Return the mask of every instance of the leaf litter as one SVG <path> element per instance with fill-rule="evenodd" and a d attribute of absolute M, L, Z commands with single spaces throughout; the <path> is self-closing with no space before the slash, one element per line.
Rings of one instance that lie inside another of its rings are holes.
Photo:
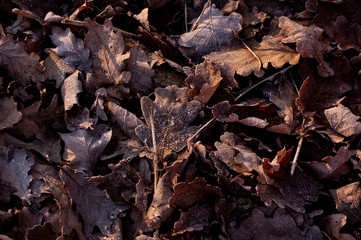
<path fill-rule="evenodd" d="M 360 239 L 360 136 L 361 132 L 360 23 L 360 7 L 356 0 L 330 1 L 211 1 L 81 1 L 49 2 L 12 0 L 1 4 L 0 47 L 0 108 L 3 114 L 0 120 L 0 217 L 0 238 L 7 239 Z"/>

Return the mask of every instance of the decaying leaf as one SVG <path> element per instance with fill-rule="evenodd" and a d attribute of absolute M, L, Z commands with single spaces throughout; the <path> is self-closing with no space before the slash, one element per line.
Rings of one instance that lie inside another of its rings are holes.
<path fill-rule="evenodd" d="M 74 132 L 70 133 L 59 133 L 60 136 L 65 143 L 65 150 L 63 155 L 63 159 L 69 162 L 69 166 L 79 171 L 84 171 L 87 176 L 92 175 L 92 170 L 106 146 L 111 138 L 112 132 L 107 125 L 100 124 L 96 126 L 93 130 L 89 129 L 80 129 Z"/>
<path fill-rule="evenodd" d="M 150 67 L 150 59 L 145 52 L 141 49 L 140 45 L 136 44 L 131 48 L 129 57 L 126 61 L 127 66 L 126 69 L 131 72 L 131 77 L 129 81 L 129 86 L 132 91 L 137 94 L 144 95 L 148 95 L 153 89 L 152 77 L 155 75 L 155 71 Z"/>
<path fill-rule="evenodd" d="M 109 119 L 104 111 L 104 101 L 107 99 L 108 95 L 105 88 L 100 88 L 96 90 L 95 94 L 96 98 L 91 108 L 90 109 L 91 111 L 95 111 L 96 116 L 100 118 L 101 120 L 106 121 Z"/>
<path fill-rule="evenodd" d="M 91 61 L 89 58 L 89 49 L 84 48 L 84 44 L 82 39 L 78 38 L 71 32 L 69 28 L 63 30 L 58 27 L 54 27 L 51 37 L 53 44 L 57 47 L 52 49 L 58 56 L 62 57 L 62 60 L 67 63 L 74 67 L 78 68 L 78 69 L 87 73 L 92 73 L 91 66 Z"/>
<path fill-rule="evenodd" d="M 86 237 L 89 237 L 95 226 L 98 226 L 102 233 L 107 236 L 110 232 L 110 226 L 118 217 L 122 217 L 124 215 L 124 211 L 128 209 L 127 203 L 121 205 L 111 201 L 105 191 L 101 190 L 97 187 L 98 183 L 90 182 L 85 179 L 83 172 L 79 172 L 75 171 L 68 166 L 64 166 L 60 173 L 61 178 L 68 189 L 72 200 L 76 203 L 77 210 L 83 218 L 83 230 Z M 77 186 L 76 188 L 72 186 Z"/>
<path fill-rule="evenodd" d="M 282 40 L 283 43 L 296 43 L 296 48 L 302 57 L 315 58 L 319 63 L 318 70 L 320 76 L 327 77 L 334 75 L 334 71 L 324 59 L 323 54 L 329 52 L 332 47 L 322 41 L 322 36 L 323 30 L 315 25 L 311 25 L 310 27 L 305 27 L 295 22 L 284 16 L 279 17 L 279 26 L 281 29 L 281 35 L 286 36 Z"/>
<path fill-rule="evenodd" d="M 228 16 L 224 16 L 222 12 L 213 5 L 208 4 L 198 21 L 197 26 L 193 31 L 186 33 L 182 34 L 179 40 L 179 43 L 182 47 L 187 56 L 194 57 L 198 59 L 203 56 L 212 52 L 216 51 L 220 51 L 224 49 L 231 41 L 235 39 L 235 35 L 242 29 L 241 25 L 242 21 L 242 17 L 240 14 L 233 12 Z"/>
<path fill-rule="evenodd" d="M 361 211 L 360 207 L 361 199 L 361 192 L 360 183 L 358 182 L 354 182 L 342 187 L 335 190 L 330 190 L 330 192 L 335 201 L 336 205 L 336 209 L 341 213 L 346 215 L 348 220 L 352 225 L 359 226 L 361 222 Z"/>
<path fill-rule="evenodd" d="M 31 239 L 37 239 L 41 240 L 54 239 L 58 236 L 56 232 L 54 232 L 52 224 L 50 222 L 46 222 L 42 225 L 36 225 L 31 228 L 29 228 L 26 232 L 25 238 L 30 240 Z"/>
<path fill-rule="evenodd" d="M 19 42 L 14 42 L 12 35 L 8 35 L 0 39 L 0 66 L 8 71 L 9 76 L 15 81 L 20 82 L 23 86 L 28 85 L 32 82 L 37 83 L 44 81 L 44 77 L 41 72 L 43 68 L 39 62 L 39 56 L 36 55 L 30 56 L 25 52 L 23 45 Z"/>
<path fill-rule="evenodd" d="M 84 25 L 88 28 L 88 32 L 85 37 L 84 41 L 85 45 L 90 51 L 93 62 L 93 68 L 96 80 L 95 81 L 95 86 L 99 87 L 106 84 L 114 84 L 123 85 L 128 83 L 129 79 L 125 78 L 123 72 L 125 66 L 124 61 L 128 56 L 123 55 L 124 47 L 124 40 L 121 32 L 114 33 L 113 25 L 110 20 L 106 21 L 104 25 L 100 25 L 87 18 Z"/>
<path fill-rule="evenodd" d="M 61 86 L 64 80 L 67 76 L 67 75 L 71 74 L 75 72 L 75 68 L 64 62 L 61 57 L 60 57 L 53 51 L 49 49 L 47 52 L 50 55 L 45 59 L 44 64 L 45 69 L 44 72 L 44 77 L 47 79 L 52 80 L 52 79 L 56 80 L 56 86 L 57 88 Z"/>
<path fill-rule="evenodd" d="M 175 233 L 172 235 L 176 235 L 181 234 L 186 232 L 199 231 L 203 229 L 211 221 L 212 213 L 213 210 L 211 206 L 206 204 L 202 205 L 197 204 L 192 207 L 186 212 L 182 212 L 180 217 L 178 221 L 174 223 L 174 227 Z"/>
<path fill-rule="evenodd" d="M 282 150 L 278 151 L 276 156 L 271 162 L 268 158 L 263 159 L 263 168 L 266 174 L 272 178 L 280 178 L 284 177 L 287 172 L 288 168 L 287 168 L 291 155 L 293 151 L 293 147 L 290 149 L 286 151 L 286 150 L 285 146 Z"/>
<path fill-rule="evenodd" d="M 307 163 L 316 173 L 320 179 L 328 179 L 337 180 L 337 182 L 340 178 L 340 175 L 343 174 L 347 173 L 349 169 L 348 168 L 345 164 L 351 157 L 351 154 L 347 147 L 343 146 L 339 150 L 336 155 L 337 156 L 328 156 L 323 159 L 322 158 L 322 162 L 313 161 Z"/>
<path fill-rule="evenodd" d="M 0 96 L 0 112 L 5 113 L 7 114 L 1 114 L 0 119 L 0 130 L 2 130 L 10 127 L 17 123 L 21 120 L 22 116 L 21 112 L 18 111 L 16 103 L 10 98 L 2 96 L 1 98 Z"/>
<path fill-rule="evenodd" d="M 208 202 L 212 199 L 221 197 L 223 195 L 221 191 L 217 186 L 213 186 L 209 184 L 207 184 L 206 180 L 202 177 L 198 177 L 190 182 L 183 182 L 179 183 L 174 186 L 174 193 L 169 200 L 169 204 L 174 207 L 185 209 L 195 204 L 200 204 Z"/>
<path fill-rule="evenodd" d="M 342 227 L 346 225 L 347 219 L 347 217 L 343 214 L 333 214 L 326 217 L 321 218 L 320 221 L 320 226 L 322 230 L 326 232 L 327 236 L 331 237 L 335 239 L 352 240 L 356 240 L 352 235 L 344 233 L 340 233 Z"/>
<path fill-rule="evenodd" d="M 341 104 L 338 105 L 338 106 L 331 108 L 325 110 L 324 113 L 330 125 L 334 131 L 346 137 L 349 137 L 355 134 L 357 134 L 361 133 L 361 122 L 358 120 L 361 118 L 355 115 L 346 107 Z"/>
<path fill-rule="evenodd" d="M 79 106 L 78 98 L 78 94 L 82 92 L 82 83 L 79 79 L 79 74 L 81 74 L 80 70 L 76 70 L 75 72 L 65 79 L 63 84 L 61 88 L 61 91 L 64 103 L 64 107 L 65 111 L 68 111 L 75 105 Z"/>
<path fill-rule="evenodd" d="M 226 164 L 233 170 L 240 173 L 245 172 L 250 172 L 254 170 L 257 170 L 260 166 L 261 159 L 250 149 L 243 145 L 240 139 L 236 135 L 232 133 L 226 132 L 220 138 L 222 142 L 214 142 L 217 149 L 214 153 L 216 157 Z"/>
<path fill-rule="evenodd" d="M 186 145 L 187 138 L 195 133 L 198 128 L 194 126 L 187 126 L 190 124 L 197 118 L 202 106 L 200 102 L 196 100 L 188 101 L 188 88 L 179 88 L 175 85 L 164 88 L 157 88 L 154 93 L 156 97 L 154 102 L 148 97 L 141 97 L 141 107 L 147 126 L 141 125 L 137 126 L 135 130 L 136 134 L 140 140 L 149 146 L 153 145 L 152 140 L 151 127 L 153 121 L 156 137 L 156 144 L 161 147 L 165 150 L 171 149 L 177 152 L 183 149 Z"/>
<path fill-rule="evenodd" d="M 234 223 L 233 225 L 231 222 L 231 226 L 228 230 L 230 234 L 230 239 L 242 239 L 246 240 L 259 239 L 291 239 L 304 240 L 309 239 L 322 240 L 323 238 L 321 231 L 318 229 L 317 233 L 315 232 L 303 232 L 297 225 L 295 221 L 285 210 L 278 208 L 274 214 L 272 218 L 267 218 L 261 210 L 255 208 L 252 213 L 252 216 L 244 220 L 240 223 L 239 227 Z"/>
<path fill-rule="evenodd" d="M 281 42 L 283 38 L 280 36 L 275 36 L 267 35 L 263 37 L 261 44 L 253 40 L 248 41 L 247 44 L 254 54 L 248 49 L 241 45 L 237 49 L 233 50 L 234 49 L 212 53 L 204 57 L 204 58 L 217 63 L 223 63 L 227 65 L 232 69 L 236 71 L 236 73 L 242 76 L 247 76 L 254 72 L 256 76 L 260 77 L 264 75 L 262 68 L 268 69 L 270 63 L 274 68 L 280 68 L 287 63 L 294 65 L 299 62 L 300 55 L 289 47 Z"/>
<path fill-rule="evenodd" d="M 164 222 L 170 217 L 174 210 L 169 204 L 168 202 L 171 197 L 173 193 L 172 189 L 174 184 L 173 182 L 176 176 L 173 172 L 166 172 L 159 180 L 157 186 L 154 193 L 154 197 L 152 202 L 146 214 L 145 220 L 150 230 L 158 229 L 162 224 Z"/>
<path fill-rule="evenodd" d="M 0 174 L 1 181 L 12 186 L 16 189 L 15 194 L 25 202 L 25 203 L 30 204 L 32 200 L 32 196 L 30 187 L 30 183 L 32 179 L 32 177 L 28 175 L 32 165 L 34 164 L 34 160 L 27 157 L 26 150 L 22 149 L 21 150 L 17 149 L 9 148 L 1 146 L 0 151 L 0 167 L 2 170 Z"/>

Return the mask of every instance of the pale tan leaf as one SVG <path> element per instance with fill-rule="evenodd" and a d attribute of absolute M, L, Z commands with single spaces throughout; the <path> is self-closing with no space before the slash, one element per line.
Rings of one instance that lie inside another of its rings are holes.
<path fill-rule="evenodd" d="M 82 92 L 82 83 L 79 79 L 79 74 L 81 74 L 82 73 L 78 70 L 71 75 L 65 79 L 63 84 L 61 88 L 61 91 L 64 103 L 64 107 L 65 111 L 67 111 L 71 109 L 74 105 L 78 105 L 79 106 L 78 98 L 78 94 Z"/>

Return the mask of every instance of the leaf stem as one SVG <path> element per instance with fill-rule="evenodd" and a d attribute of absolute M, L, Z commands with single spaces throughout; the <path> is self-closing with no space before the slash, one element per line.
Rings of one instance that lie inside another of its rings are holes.
<path fill-rule="evenodd" d="M 292 162 L 291 171 L 290 173 L 292 177 L 293 173 L 294 175 L 295 168 L 297 164 L 297 161 L 299 156 L 303 141 L 304 137 L 305 136 L 301 136 L 299 141 L 298 144 L 297 148 L 296 153 Z"/>

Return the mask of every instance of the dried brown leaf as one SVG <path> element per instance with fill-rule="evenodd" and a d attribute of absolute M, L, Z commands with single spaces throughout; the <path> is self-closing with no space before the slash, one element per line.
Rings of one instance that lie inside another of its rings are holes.
<path fill-rule="evenodd" d="M 74 132 L 70 133 L 59 133 L 60 137 L 61 137 L 65 144 L 65 150 L 63 155 L 63 159 L 69 162 L 69 166 L 79 171 L 84 171 L 87 176 L 92 175 L 92 170 L 106 146 L 111 138 L 112 132 L 107 125 L 102 124 L 95 126 L 94 130 L 88 129 L 80 129 Z"/>
<path fill-rule="evenodd" d="M 285 147 L 282 150 L 278 151 L 276 157 L 271 161 L 267 158 L 263 159 L 263 168 L 266 174 L 272 178 L 281 178 L 285 176 L 288 171 L 288 168 L 287 168 L 291 155 L 293 151 L 293 147 L 287 151 Z"/>
<path fill-rule="evenodd" d="M 62 96 L 64 103 L 64 107 L 65 111 L 68 111 L 75 105 L 79 106 L 78 98 L 78 94 L 82 92 L 82 83 L 79 79 L 81 72 L 77 69 L 75 72 L 65 79 L 63 84 L 62 85 L 61 90 Z"/>
<path fill-rule="evenodd" d="M 13 100 L 12 98 L 8 98 L 8 97 L 4 96 L 0 97 L 0 112 L 5 113 L 7 114 L 1 114 L 0 119 L 0 130 L 2 130 L 10 127 L 17 123 L 21 120 L 22 116 L 21 111 L 20 113 L 17 109 L 17 105 Z"/>
<path fill-rule="evenodd" d="M 193 181 L 189 182 L 183 182 L 179 183 L 174 186 L 174 193 L 169 200 L 169 204 L 175 207 L 185 209 L 190 207 L 195 204 L 201 204 L 216 198 L 222 197 L 223 195 L 219 187 L 207 184 L 206 180 L 202 177 L 196 177 Z"/>
<path fill-rule="evenodd" d="M 336 155 L 337 156 L 328 156 L 322 159 L 322 162 L 313 161 L 311 162 L 307 162 L 307 166 L 308 165 L 316 172 L 317 176 L 321 179 L 329 179 L 339 181 L 341 173 L 342 174 L 343 174 L 347 173 L 349 169 L 345 163 L 351 158 L 351 154 L 347 147 L 343 146 L 339 150 Z"/>
<path fill-rule="evenodd" d="M 8 35 L 0 39 L 0 66 L 7 70 L 10 77 L 15 81 L 19 81 L 23 86 L 28 85 L 32 82 L 37 83 L 44 81 L 44 77 L 41 72 L 43 69 L 39 62 L 39 56 L 37 55 L 29 56 L 25 51 L 23 45 L 19 42 L 14 42 L 12 35 Z"/>
<path fill-rule="evenodd" d="M 29 176 L 28 173 L 33 165 L 34 163 L 34 159 L 28 158 L 27 155 L 26 150 L 22 149 L 6 148 L 8 147 L 1 146 L 0 151 L 0 169 L 2 169 L 0 177 L 2 182 L 9 184 L 17 190 L 13 193 L 23 200 L 24 203 L 29 204 L 32 202 L 32 196 L 30 187 L 30 183 L 32 179 L 32 176 Z"/>
<path fill-rule="evenodd" d="M 247 76 L 254 72 L 255 75 L 261 77 L 264 73 L 262 67 L 268 70 L 269 63 L 276 68 L 280 68 L 287 63 L 294 65 L 299 62 L 300 55 L 290 48 L 281 42 L 282 37 L 278 36 L 275 37 L 270 35 L 267 35 L 263 37 L 261 44 L 253 40 L 246 43 L 249 47 L 257 57 L 254 56 L 248 49 L 243 46 L 241 46 L 234 50 L 233 49 L 220 52 L 212 53 L 204 57 L 204 58 L 216 63 L 223 63 L 227 65 L 232 69 L 236 71 L 236 73 L 242 76 Z M 242 64 L 238 63 L 242 62 Z"/>
<path fill-rule="evenodd" d="M 315 58 L 319 63 L 318 70 L 320 76 L 327 77 L 334 75 L 334 71 L 324 59 L 323 55 L 331 50 L 331 47 L 322 40 L 323 30 L 315 25 L 311 25 L 310 27 L 305 27 L 291 20 L 288 17 L 282 16 L 279 19 L 279 26 L 281 29 L 281 33 L 284 37 L 282 40 L 283 43 L 296 43 L 296 48 L 302 57 Z"/>
<path fill-rule="evenodd" d="M 75 72 L 75 68 L 64 62 L 61 57 L 60 57 L 53 51 L 49 49 L 47 52 L 49 55 L 44 61 L 44 66 L 45 68 L 44 73 L 44 77 L 47 79 L 52 80 L 52 79 L 56 80 L 56 86 L 57 88 L 61 86 L 66 76 Z"/>
<path fill-rule="evenodd" d="M 71 198 L 75 203 L 77 208 L 77 212 L 82 216 L 83 222 L 83 230 L 86 237 L 89 237 L 92 232 L 94 227 L 98 226 L 102 233 L 104 236 L 110 235 L 111 225 L 118 217 L 122 217 L 124 215 L 124 211 L 128 209 L 127 204 L 119 204 L 111 201 L 105 191 L 101 190 L 97 187 L 98 183 L 90 182 L 85 179 L 83 172 L 77 172 L 67 166 L 64 166 L 60 173 L 62 179 L 70 194 Z"/>
<path fill-rule="evenodd" d="M 242 21 L 242 17 L 240 14 L 233 12 L 228 16 L 224 16 L 222 12 L 213 5 L 208 4 L 203 13 L 200 17 L 198 21 L 197 26 L 193 31 L 182 34 L 179 40 L 179 43 L 186 55 L 190 57 L 194 57 L 198 59 L 205 55 L 215 51 L 220 51 L 227 47 L 231 41 L 235 39 L 236 34 L 242 29 L 241 25 Z"/>
<path fill-rule="evenodd" d="M 62 60 L 72 66 L 78 68 L 78 69 L 87 73 L 92 73 L 91 66 L 91 61 L 89 58 L 89 49 L 84 48 L 84 44 L 82 39 L 78 38 L 71 32 L 69 28 L 63 30 L 58 27 L 54 27 L 52 34 L 50 37 L 53 43 L 57 47 L 52 49 L 58 56 L 62 57 Z"/>
<path fill-rule="evenodd" d="M 335 201 L 336 205 L 336 209 L 341 213 L 346 215 L 348 220 L 352 225 L 359 226 L 361 222 L 361 211 L 360 207 L 361 199 L 361 192 L 360 183 L 358 182 L 354 182 L 342 187 L 335 190 L 330 190 L 330 192 Z"/>
<path fill-rule="evenodd" d="M 93 62 L 93 68 L 95 76 L 95 86 L 98 87 L 108 84 L 114 84 L 123 85 L 129 83 L 123 75 L 123 71 L 125 67 L 124 60 L 129 57 L 123 55 L 124 47 L 124 40 L 120 31 L 114 33 L 114 29 L 111 21 L 109 20 L 105 21 L 104 25 L 100 25 L 92 21 L 88 17 L 85 20 L 85 25 L 88 29 L 88 32 L 85 36 L 84 41 L 85 45 L 90 51 Z"/>
<path fill-rule="evenodd" d="M 141 97 L 141 107 L 147 126 L 139 125 L 135 130 L 136 134 L 140 140 L 149 146 L 153 145 L 151 136 L 151 121 L 154 121 L 154 125 L 157 145 L 163 147 L 164 151 L 171 149 L 178 152 L 185 147 L 188 137 L 195 133 L 198 128 L 194 126 L 189 126 L 198 116 L 199 112 L 201 111 L 202 105 L 199 101 L 195 100 L 189 101 L 188 96 L 188 88 L 179 88 L 175 85 L 164 88 L 157 88 L 154 93 L 156 97 L 154 102 L 148 97 Z"/>
<path fill-rule="evenodd" d="M 358 120 L 361 118 L 355 115 L 346 107 L 341 104 L 338 105 L 338 106 L 331 108 L 325 110 L 324 113 L 332 129 L 336 132 L 346 137 L 349 137 L 355 134 L 357 134 L 361 133 L 361 122 Z"/>
<path fill-rule="evenodd" d="M 347 217 L 343 214 L 333 214 L 326 217 L 321 218 L 320 221 L 320 227 L 327 235 L 328 236 L 334 238 L 332 239 L 352 240 L 356 240 L 352 235 L 344 233 L 340 233 L 342 227 L 346 225 L 347 219 Z"/>
<path fill-rule="evenodd" d="M 125 69 L 131 72 L 131 77 L 129 81 L 129 87 L 133 93 L 143 95 L 147 95 L 153 91 L 153 85 L 152 78 L 155 74 L 155 72 L 150 66 L 150 59 L 146 53 L 141 49 L 140 45 L 136 44 L 130 49 L 129 59 L 126 60 L 127 67 Z"/>

